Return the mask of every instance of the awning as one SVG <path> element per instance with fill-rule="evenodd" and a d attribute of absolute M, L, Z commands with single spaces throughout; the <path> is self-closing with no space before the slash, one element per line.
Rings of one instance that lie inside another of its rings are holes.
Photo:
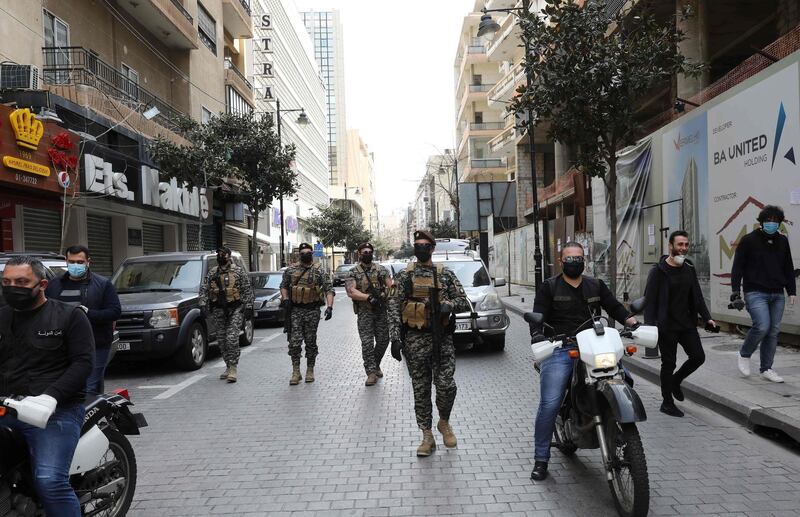
<path fill-rule="evenodd" d="M 241 233 L 250 239 L 253 233 L 251 229 L 244 228 L 231 225 L 226 225 L 226 229 Z M 256 234 L 258 242 L 266 244 L 271 244 L 268 236 L 259 232 Z"/>

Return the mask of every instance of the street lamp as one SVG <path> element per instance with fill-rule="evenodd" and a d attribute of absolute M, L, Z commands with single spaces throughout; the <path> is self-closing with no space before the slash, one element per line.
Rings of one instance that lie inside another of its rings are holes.
<path fill-rule="evenodd" d="M 535 282 L 537 289 L 543 280 L 543 258 L 540 246 L 538 187 L 535 154 L 534 132 L 535 120 L 532 108 L 529 106 L 527 110 L 528 124 L 528 147 L 531 163 L 532 196 L 533 206 L 534 238 Z M 500 29 L 500 25 L 492 19 L 491 12 L 502 12 L 521 17 L 521 13 L 528 13 L 530 9 L 530 0 L 522 0 L 522 7 L 498 9 L 482 9 L 483 14 L 479 24 L 477 36 L 487 43 L 492 42 Z M 523 42 L 526 61 L 531 54 L 531 41 L 525 37 L 523 31 Z M 532 73 L 530 67 L 526 67 L 526 89 L 530 90 L 533 80 Z"/>
<path fill-rule="evenodd" d="M 299 112 L 296 123 L 301 126 L 308 126 L 309 120 L 304 108 L 290 109 L 281 109 L 280 104 L 280 100 L 276 98 L 276 119 L 277 133 L 279 142 L 282 146 L 282 125 L 281 118 L 283 113 L 295 112 Z M 285 234 L 284 211 L 284 200 L 282 194 L 279 199 L 280 221 L 280 260 L 281 268 L 286 267 L 285 254 Z"/>

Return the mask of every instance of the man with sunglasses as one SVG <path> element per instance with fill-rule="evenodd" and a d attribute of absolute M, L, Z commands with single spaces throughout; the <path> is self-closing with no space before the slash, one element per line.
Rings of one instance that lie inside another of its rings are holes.
<path fill-rule="evenodd" d="M 627 326 L 637 325 L 636 320 L 615 297 L 603 281 L 592 277 L 584 276 L 584 250 L 581 244 L 569 241 L 562 249 L 559 260 L 563 273 L 544 281 L 537 289 L 533 311 L 544 315 L 543 324 L 531 326 L 532 343 L 546 340 L 544 322 L 552 328 L 552 335 L 573 336 L 586 328 L 590 328 L 592 316 L 599 315 L 601 308 L 615 320 Z M 556 418 L 573 371 L 573 360 L 568 356 L 569 348 L 556 348 L 553 355 L 540 363 L 540 400 L 535 423 L 535 463 L 530 479 L 541 481 L 547 477 L 551 443 Z"/>
<path fill-rule="evenodd" d="M 449 421 L 457 390 L 454 378 L 455 364 L 455 352 L 452 333 L 452 326 L 448 324 L 451 315 L 468 311 L 471 307 L 463 287 L 453 272 L 442 265 L 432 263 L 432 256 L 435 246 L 435 239 L 430 232 L 419 230 L 414 233 L 414 251 L 417 261 L 412 263 L 396 277 L 396 282 L 389 300 L 389 317 L 392 356 L 400 362 L 405 355 L 414 393 L 416 421 L 423 434 L 423 440 L 417 450 L 417 457 L 430 456 L 436 446 L 432 431 L 431 383 L 436 385 L 436 403 L 440 418 L 437 427 L 443 438 L 444 443 L 449 449 L 457 446 L 457 440 Z M 431 292 L 439 294 L 440 319 L 437 324 L 446 327 L 440 342 L 434 344 L 434 333 L 437 323 L 434 319 L 434 306 L 431 299 Z"/>
<path fill-rule="evenodd" d="M 302 345 L 305 340 L 307 367 L 305 382 L 310 383 L 315 381 L 314 371 L 316 358 L 318 354 L 317 339 L 317 331 L 320 319 L 320 306 L 327 304 L 325 320 L 331 320 L 333 301 L 335 294 L 327 274 L 313 262 L 313 247 L 308 243 L 301 243 L 299 247 L 300 263 L 286 269 L 280 286 L 281 296 L 281 307 L 290 311 L 289 354 L 291 358 L 293 370 L 289 385 L 298 385 L 302 377 L 300 371 L 300 363 L 302 352 Z"/>

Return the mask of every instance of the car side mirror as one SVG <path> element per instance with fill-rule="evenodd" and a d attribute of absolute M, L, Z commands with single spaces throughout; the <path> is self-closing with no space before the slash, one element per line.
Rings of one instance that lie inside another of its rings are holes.
<path fill-rule="evenodd" d="M 630 309 L 633 314 L 638 314 L 642 312 L 647 305 L 647 301 L 645 297 L 641 297 L 633 301 L 630 306 Z"/>
<path fill-rule="evenodd" d="M 501 277 L 497 277 L 499 278 L 495 278 L 494 283 L 495 287 L 501 287 L 506 285 L 506 279 Z"/>

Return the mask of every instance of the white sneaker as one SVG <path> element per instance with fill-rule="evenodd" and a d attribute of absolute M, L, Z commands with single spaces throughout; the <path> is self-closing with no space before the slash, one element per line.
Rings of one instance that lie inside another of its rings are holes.
<path fill-rule="evenodd" d="M 769 369 L 761 373 L 761 376 L 765 379 L 772 382 L 779 383 L 783 383 L 784 379 L 777 374 L 773 369 Z"/>
<path fill-rule="evenodd" d="M 750 358 L 746 358 L 739 355 L 738 358 L 738 368 L 741 373 L 742 377 L 748 377 L 751 375 L 750 362 Z"/>

